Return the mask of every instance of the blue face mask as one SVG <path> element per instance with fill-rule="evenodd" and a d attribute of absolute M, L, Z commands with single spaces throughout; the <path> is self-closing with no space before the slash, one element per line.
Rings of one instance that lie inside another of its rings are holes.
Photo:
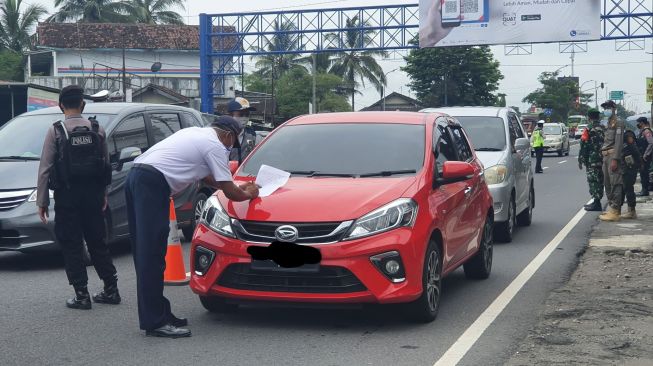
<path fill-rule="evenodd" d="M 610 118 L 613 114 L 612 110 L 604 110 L 603 113 L 604 116 L 608 118 Z"/>

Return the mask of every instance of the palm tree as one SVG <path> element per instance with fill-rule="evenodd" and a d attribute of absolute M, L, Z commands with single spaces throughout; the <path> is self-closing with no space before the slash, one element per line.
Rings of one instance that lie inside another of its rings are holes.
<path fill-rule="evenodd" d="M 255 65 L 260 75 L 266 78 L 278 78 L 292 69 L 302 67 L 303 62 L 299 54 L 279 54 L 269 53 L 261 56 L 256 56 L 258 60 L 256 61 Z M 274 26 L 275 35 L 271 39 L 267 41 L 266 48 L 259 50 L 263 52 L 286 51 L 294 51 L 303 48 L 299 43 L 300 37 L 296 34 L 283 33 L 298 29 L 292 22 L 286 23 L 275 21 Z"/>
<path fill-rule="evenodd" d="M 4 48 L 12 50 L 19 53 L 30 48 L 30 33 L 43 15 L 47 14 L 47 10 L 42 5 L 28 5 L 26 9 L 21 13 L 22 0 L 5 0 L 0 6 L 0 50 Z"/>
<path fill-rule="evenodd" d="M 55 0 L 55 6 L 59 8 L 58 12 L 48 18 L 48 22 L 58 22 L 75 21 L 87 23 L 127 23 L 131 22 L 127 12 L 127 8 L 123 2 L 119 2 L 115 0 Z"/>
<path fill-rule="evenodd" d="M 371 82 L 376 89 L 381 92 L 387 81 L 382 68 L 376 61 L 375 56 L 387 57 L 387 51 L 372 51 L 344 51 L 338 52 L 330 69 L 330 72 L 340 76 L 347 81 L 350 87 L 352 109 L 355 110 L 354 97 L 360 85 L 365 86 L 365 80 Z M 345 48 L 361 48 L 371 43 L 375 31 L 364 28 L 368 25 L 360 21 L 358 15 L 346 20 L 346 27 L 350 29 L 345 32 L 343 40 L 336 34 L 330 34 L 327 39 Z"/>
<path fill-rule="evenodd" d="M 128 1 L 123 1 L 123 4 L 135 22 L 146 24 L 160 24 L 181 25 L 185 24 L 181 15 L 174 11 L 169 10 L 172 8 L 178 8 L 185 11 L 184 0 L 130 0 Z"/>

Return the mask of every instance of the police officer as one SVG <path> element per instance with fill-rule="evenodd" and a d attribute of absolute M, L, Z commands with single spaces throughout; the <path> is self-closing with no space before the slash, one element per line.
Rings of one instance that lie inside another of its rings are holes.
<path fill-rule="evenodd" d="M 642 160 L 640 172 L 642 190 L 636 195 L 641 196 L 649 196 L 649 173 L 653 156 L 653 132 L 650 127 L 650 123 L 646 117 L 641 117 L 637 119 L 637 125 L 639 132 L 637 139 L 637 144 Z"/>
<path fill-rule="evenodd" d="M 256 108 L 251 106 L 248 100 L 242 97 L 238 97 L 228 102 L 227 106 L 228 114 L 240 123 L 243 131 L 239 137 L 239 141 L 240 147 L 233 150 L 230 156 L 230 160 L 239 162 L 239 165 L 244 158 L 248 156 L 254 148 L 256 139 L 256 131 L 250 126 L 249 121 L 250 112 L 256 111 Z"/>
<path fill-rule="evenodd" d="M 642 160 L 637 144 L 637 140 L 634 132 L 629 130 L 624 132 L 623 157 L 622 161 L 623 171 L 623 197 L 627 199 L 628 210 L 625 214 L 621 215 L 621 219 L 637 219 L 636 208 L 636 196 L 634 190 L 634 184 L 635 184 L 638 172 L 641 170 Z"/>
<path fill-rule="evenodd" d="M 121 300 L 117 286 L 117 274 L 105 240 L 106 234 L 104 212 L 107 206 L 107 194 L 111 176 L 105 132 L 94 119 L 88 120 L 81 116 L 85 106 L 82 87 L 75 85 L 62 88 L 59 98 L 59 105 L 65 116 L 65 120 L 56 122 L 47 132 L 40 162 L 37 187 L 37 203 L 41 220 L 47 224 L 49 213 L 49 189 L 54 189 L 55 235 L 64 255 L 66 275 L 75 292 L 75 297 L 66 301 L 66 305 L 73 309 L 92 309 L 91 300 L 87 287 L 88 278 L 84 261 L 84 239 L 99 277 L 104 281 L 104 290 L 93 296 L 93 300 L 98 303 L 119 304 Z"/>
<path fill-rule="evenodd" d="M 536 129 L 533 132 L 531 136 L 531 145 L 532 145 L 536 155 L 536 162 L 535 173 L 543 173 L 542 165 L 542 161 L 544 150 L 544 136 L 543 132 L 544 120 L 538 121 Z"/>
<path fill-rule="evenodd" d="M 610 100 L 600 106 L 604 109 L 604 115 L 608 120 L 604 141 L 601 151 L 603 158 L 603 165 L 604 183 L 607 199 L 608 197 L 608 210 L 598 218 L 604 221 L 619 221 L 621 214 L 621 208 L 623 201 L 623 171 L 622 162 L 623 136 L 625 127 L 624 122 L 617 117 L 616 112 L 617 107 L 615 102 Z"/>
<path fill-rule="evenodd" d="M 587 114 L 591 124 L 582 134 L 580 144 L 580 151 L 578 159 L 579 167 L 582 171 L 583 165 L 586 167 L 586 173 L 590 194 L 593 199 L 592 203 L 585 205 L 585 211 L 602 211 L 601 200 L 603 196 L 604 186 L 604 180 L 602 168 L 603 162 L 601 151 L 604 141 L 605 130 L 600 121 L 600 112 L 595 109 L 590 109 Z"/>
<path fill-rule="evenodd" d="M 146 335 L 171 338 L 186 337 L 192 335 L 189 329 L 180 328 L 187 325 L 187 320 L 173 315 L 168 301 L 163 294 L 163 280 L 169 228 L 169 198 L 201 179 L 207 184 L 223 191 L 226 197 L 234 201 L 245 201 L 258 197 L 258 187 L 252 182 L 238 186 L 233 183 L 228 158 L 233 147 L 239 148 L 238 136 L 242 131 L 240 124 L 230 116 L 221 116 L 207 128 L 192 127 L 181 130 L 153 146 L 144 154 L 136 159 L 126 181 L 126 196 L 128 216 L 137 281 L 138 308 L 140 328 L 146 331 Z"/>

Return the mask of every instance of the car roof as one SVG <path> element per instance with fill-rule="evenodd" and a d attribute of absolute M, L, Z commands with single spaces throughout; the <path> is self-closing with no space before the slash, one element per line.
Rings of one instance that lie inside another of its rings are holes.
<path fill-rule="evenodd" d="M 429 113 L 429 114 L 414 112 L 345 112 L 341 113 L 324 113 L 300 116 L 287 122 L 286 125 L 324 124 L 345 123 L 367 123 L 404 124 L 423 125 L 428 121 L 433 121 L 438 117 L 443 116 L 443 113 Z"/>
<path fill-rule="evenodd" d="M 513 109 L 506 107 L 479 107 L 463 106 L 461 107 L 453 107 L 431 108 L 427 108 L 420 111 L 421 112 L 433 113 L 434 112 L 444 113 L 456 117 L 463 117 L 461 116 L 470 117 L 482 116 L 485 117 L 498 117 L 505 113 Z"/>
<path fill-rule="evenodd" d="M 140 111 L 148 109 L 158 108 L 175 109 L 185 111 L 195 111 L 188 108 L 173 105 L 161 104 L 139 103 L 112 103 L 87 103 L 84 109 L 85 114 L 93 113 L 102 114 L 118 114 L 131 111 Z M 59 107 L 51 107 L 29 112 L 24 114 L 24 116 L 57 114 L 61 114 Z"/>

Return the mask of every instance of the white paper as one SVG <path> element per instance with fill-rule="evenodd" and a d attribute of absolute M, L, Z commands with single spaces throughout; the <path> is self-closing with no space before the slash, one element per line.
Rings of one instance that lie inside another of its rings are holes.
<path fill-rule="evenodd" d="M 255 183 L 260 186 L 259 191 L 259 197 L 266 197 L 270 195 L 278 189 L 287 183 L 291 174 L 290 173 L 267 165 L 261 165 L 260 169 L 257 175 Z"/>

